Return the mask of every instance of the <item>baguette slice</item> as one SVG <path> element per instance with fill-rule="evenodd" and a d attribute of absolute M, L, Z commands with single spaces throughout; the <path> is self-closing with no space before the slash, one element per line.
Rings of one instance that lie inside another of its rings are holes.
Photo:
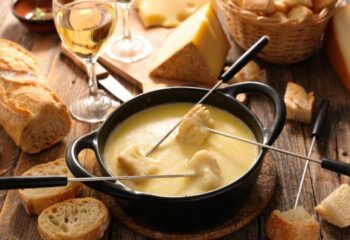
<path fill-rule="evenodd" d="M 347 184 L 342 184 L 318 205 L 315 207 L 315 211 L 320 215 L 320 217 L 337 226 L 341 228 L 346 227 L 350 225 L 350 186 Z"/>
<path fill-rule="evenodd" d="M 40 236 L 44 240 L 92 240 L 101 239 L 109 223 L 109 214 L 107 209 L 103 202 L 93 198 L 77 198 L 58 203 L 46 209 L 39 215 L 38 222 L 38 228 Z"/>
<path fill-rule="evenodd" d="M 42 188 L 28 189 L 19 190 L 19 194 L 26 211 L 29 215 L 34 214 L 39 214 L 45 209 L 50 206 L 54 204 L 68 199 L 75 198 L 79 193 L 83 186 L 81 183 L 70 183 L 65 186 L 59 187 Z M 37 165 L 27 171 L 23 173 L 23 176 L 42 175 L 66 175 L 70 176 L 72 175 L 69 171 L 66 165 L 64 157 L 57 160 L 43 164 Z"/>
<path fill-rule="evenodd" d="M 272 240 L 304 240 L 306 239 L 311 240 L 315 240 L 319 239 L 319 223 L 307 212 L 302 207 L 298 207 L 297 209 L 284 212 L 278 210 L 274 210 L 271 215 L 267 223 L 267 236 Z"/>

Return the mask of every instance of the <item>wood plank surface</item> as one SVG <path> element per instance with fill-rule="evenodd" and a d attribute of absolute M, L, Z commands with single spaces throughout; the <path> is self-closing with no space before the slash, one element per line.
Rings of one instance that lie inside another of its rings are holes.
<path fill-rule="evenodd" d="M 304 86 L 307 90 L 315 92 L 317 106 L 323 97 L 331 100 L 331 108 L 328 121 L 329 129 L 327 136 L 317 143 L 313 151 L 313 158 L 327 157 L 350 163 L 350 95 L 329 65 L 321 46 L 310 59 L 297 64 L 282 66 L 268 63 L 258 60 L 259 65 L 267 70 L 267 82 L 283 95 L 287 81 L 294 81 Z M 68 105 L 77 94 L 87 90 L 86 75 L 68 59 L 60 54 L 58 37 L 55 33 L 49 34 L 41 34 L 31 33 L 22 26 L 12 14 L 10 7 L 12 0 L 0 1 L 0 37 L 15 41 L 33 52 L 47 78 L 49 86 L 55 90 L 63 101 Z M 252 239 L 266 239 L 265 228 L 268 217 L 273 209 L 287 210 L 293 207 L 300 178 L 305 162 L 296 158 L 272 152 L 272 156 L 275 160 L 278 173 L 277 187 L 272 201 L 259 217 L 241 230 L 223 238 L 227 240 Z M 20 151 L 0 126 L 0 175 L 8 176 L 13 175 L 19 175 L 29 168 L 37 164 L 50 161 L 63 156 L 67 145 L 74 139 L 95 129 L 98 125 L 90 125 L 74 121 L 69 135 L 59 144 L 39 154 L 27 154 Z M 38 235 L 35 216 L 28 216 L 21 205 L 17 191 L 0 191 L 0 239 L 40 239 Z M 311 163 L 308 169 L 300 201 L 301 205 L 312 214 L 314 207 L 341 183 L 350 183 L 349 178 L 323 170 L 317 164 Z M 283 148 L 306 155 L 309 149 L 311 140 L 310 136 L 311 126 L 293 122 L 287 122 L 281 135 L 274 145 Z M 268 100 L 263 96 L 249 96 L 248 105 L 259 117 L 266 126 L 273 117 L 273 110 Z M 142 236 L 127 229 L 116 220 L 112 218 L 110 226 L 103 239 L 147 239 Z M 350 239 L 350 228 L 340 229 L 324 221 L 320 220 L 321 225 L 320 238 L 327 240 Z M 80 156 L 81 161 L 93 172 L 95 167 L 94 156 L 91 151 L 84 151 Z M 238 48 L 234 44 L 229 56 L 231 60 L 236 59 L 242 51 Z M 140 92 L 137 86 L 123 82 L 132 92 Z M 97 196 L 95 192 L 86 188 L 85 195 Z"/>

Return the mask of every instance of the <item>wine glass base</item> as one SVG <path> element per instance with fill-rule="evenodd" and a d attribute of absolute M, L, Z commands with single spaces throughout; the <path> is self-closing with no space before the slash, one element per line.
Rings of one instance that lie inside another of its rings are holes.
<path fill-rule="evenodd" d="M 116 101 L 110 98 L 106 93 L 99 89 L 96 93 L 85 93 L 79 96 L 71 103 L 70 108 L 71 115 L 76 119 L 83 122 L 92 123 L 97 123 L 106 120 L 108 116 L 121 104 Z"/>
<path fill-rule="evenodd" d="M 130 38 L 118 37 L 110 44 L 106 50 L 106 53 L 109 58 L 125 63 L 130 63 L 138 61 L 145 58 L 152 52 L 153 48 L 151 44 L 148 39 L 142 36 L 136 35 L 132 35 L 132 37 Z"/>

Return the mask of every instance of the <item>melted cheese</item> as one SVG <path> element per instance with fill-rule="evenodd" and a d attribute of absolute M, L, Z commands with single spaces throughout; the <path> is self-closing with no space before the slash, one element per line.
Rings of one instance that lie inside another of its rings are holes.
<path fill-rule="evenodd" d="M 176 131 L 149 156 L 157 162 L 158 170 L 157 174 L 188 173 L 193 171 L 189 162 L 199 150 L 207 150 L 215 158 L 220 172 L 221 186 L 227 185 L 244 174 L 255 163 L 258 152 L 258 147 L 216 135 L 210 134 L 200 146 L 180 143 L 176 138 Z M 107 166 L 113 175 L 124 175 L 126 174 L 118 164 L 117 158 L 120 153 L 129 148 L 136 145 L 144 152 L 150 149 L 156 141 L 163 137 L 166 132 L 173 127 L 176 122 L 194 105 L 192 104 L 180 103 L 174 104 L 166 104 L 148 109 L 140 112 L 130 117 L 113 130 L 106 143 L 103 156 Z M 195 178 L 175 178 L 171 179 L 155 179 L 147 180 L 142 184 L 136 184 L 132 181 L 123 181 L 124 184 L 133 189 L 151 194 L 165 196 L 182 196 L 195 195 L 203 193 L 203 183 Z M 214 121 L 214 128 L 222 131 L 255 141 L 254 135 L 247 125 L 231 114 L 215 107 L 207 106 Z"/>

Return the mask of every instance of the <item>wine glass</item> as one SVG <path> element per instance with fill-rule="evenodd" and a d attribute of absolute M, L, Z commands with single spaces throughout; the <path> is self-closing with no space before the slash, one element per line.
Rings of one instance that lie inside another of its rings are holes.
<path fill-rule="evenodd" d="M 152 52 L 153 48 L 151 44 L 148 39 L 142 36 L 133 34 L 131 32 L 129 21 L 129 14 L 132 3 L 132 0 L 117 0 L 117 5 L 121 11 L 122 17 L 123 31 L 123 35 L 115 38 L 115 39 L 108 47 L 106 53 L 109 58 L 117 60 L 124 63 L 130 63 L 135 62 L 144 58 L 148 56 Z"/>
<path fill-rule="evenodd" d="M 92 123 L 99 122 L 105 120 L 108 116 L 119 104 L 113 100 L 103 91 L 98 89 L 95 72 L 95 64 L 99 55 L 112 35 L 114 31 L 116 23 L 116 12 L 114 0 L 53 0 L 53 9 L 55 25 L 61 39 L 68 48 L 80 57 L 84 59 L 89 69 L 89 91 L 78 96 L 74 99 L 70 106 L 70 111 L 73 117 L 81 121 Z"/>

